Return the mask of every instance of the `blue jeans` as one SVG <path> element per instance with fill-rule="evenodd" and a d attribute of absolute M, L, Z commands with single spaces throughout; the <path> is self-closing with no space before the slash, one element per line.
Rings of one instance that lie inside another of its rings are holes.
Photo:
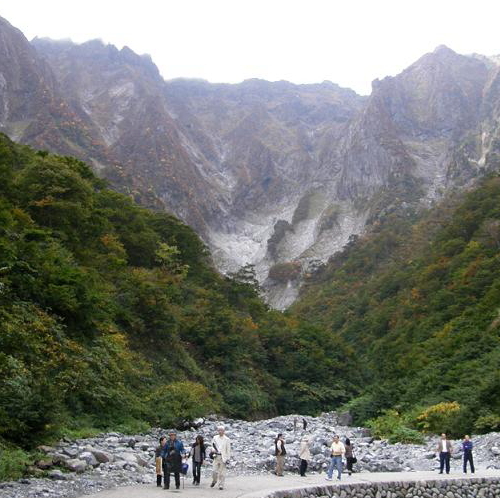
<path fill-rule="evenodd" d="M 342 478 L 341 477 L 342 467 L 342 456 L 332 456 L 328 470 L 328 476 L 331 480 L 332 477 L 334 468 L 336 468 L 338 472 L 338 479 Z"/>

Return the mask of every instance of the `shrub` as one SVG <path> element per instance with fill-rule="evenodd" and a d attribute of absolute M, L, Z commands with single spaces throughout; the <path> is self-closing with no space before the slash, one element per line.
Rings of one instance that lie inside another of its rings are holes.
<path fill-rule="evenodd" d="M 494 431 L 500 431 L 500 416 L 492 413 L 488 413 L 479 417 L 474 423 L 474 427 L 478 432 L 483 433 Z"/>
<path fill-rule="evenodd" d="M 17 448 L 12 449 L 3 447 L 0 446 L 0 481 L 13 480 L 23 477 L 27 472 L 27 467 L 31 464 L 33 460 L 27 452 Z"/>
<path fill-rule="evenodd" d="M 405 417 L 395 410 L 385 410 L 383 415 L 368 421 L 367 424 L 372 430 L 375 437 L 388 439 L 390 443 L 400 442 L 404 443 L 423 444 L 423 436 L 417 431 L 407 426 L 407 422 Z"/>
<path fill-rule="evenodd" d="M 417 416 L 417 424 L 419 428 L 425 432 L 432 432 L 436 433 L 443 432 L 450 432 L 450 428 L 454 426 L 454 422 L 461 408 L 457 402 L 442 402 L 435 405 L 433 405 L 425 409 L 421 414 Z"/>
<path fill-rule="evenodd" d="M 204 386 L 198 383 L 190 381 L 179 381 L 166 385 L 162 386 L 155 390 L 149 400 L 150 409 L 152 410 L 152 421 L 157 424 L 163 427 L 177 426 L 185 420 L 191 420 L 205 415 L 211 412 L 216 411 L 218 407 L 214 401 L 212 393 Z"/>

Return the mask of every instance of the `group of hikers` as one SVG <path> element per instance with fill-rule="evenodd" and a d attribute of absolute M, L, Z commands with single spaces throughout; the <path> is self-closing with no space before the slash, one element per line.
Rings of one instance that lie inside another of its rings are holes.
<path fill-rule="evenodd" d="M 176 489 L 180 488 L 180 474 L 186 474 L 188 466 L 187 462 L 190 456 L 192 462 L 193 484 L 200 485 L 201 469 L 207 456 L 213 460 L 211 488 L 217 486 L 222 490 L 225 483 L 226 465 L 231 456 L 231 442 L 225 433 L 225 426 L 219 426 L 210 446 L 206 445 L 202 436 L 198 435 L 189 450 L 185 449 L 183 443 L 177 439 L 175 432 L 170 432 L 168 438 L 164 436 L 160 438 L 160 444 L 156 450 L 156 462 L 157 486 L 162 487 L 162 476 L 164 489 L 170 489 L 170 475 L 174 475 Z M 357 461 L 354 452 L 354 447 L 348 437 L 342 443 L 338 435 L 334 435 L 330 448 L 330 459 L 326 479 L 332 481 L 334 469 L 337 471 L 337 479 L 341 480 L 343 468 L 343 457 L 346 461 L 346 469 L 349 476 L 353 473 L 353 466 Z M 451 442 L 443 432 L 437 448 L 440 464 L 440 474 L 450 472 L 450 460 L 453 450 Z M 274 441 L 276 461 L 275 475 L 282 477 L 287 453 L 284 435 L 280 432 Z M 300 464 L 299 470 L 300 476 L 305 476 L 311 455 L 309 447 L 310 439 L 306 433 L 301 439 L 299 452 Z M 463 471 L 467 474 L 467 464 L 469 464 L 471 472 L 475 473 L 472 451 L 474 445 L 467 434 L 462 442 L 463 458 Z"/>
<path fill-rule="evenodd" d="M 156 461 L 157 487 L 162 487 L 162 475 L 163 481 L 164 489 L 170 489 L 170 475 L 174 474 L 175 485 L 176 489 L 180 489 L 180 475 L 186 473 L 188 467 L 187 460 L 190 455 L 192 460 L 193 484 L 199 486 L 201 475 L 201 468 L 207 456 L 213 460 L 213 467 L 211 488 L 217 486 L 222 490 L 224 488 L 226 471 L 226 464 L 231 456 L 231 443 L 229 438 L 225 434 L 225 430 L 224 426 L 219 426 L 210 447 L 205 444 L 202 436 L 198 435 L 188 451 L 184 448 L 183 443 L 178 439 L 174 431 L 170 432 L 168 438 L 164 436 L 160 438 L 160 444 L 155 451 Z"/>

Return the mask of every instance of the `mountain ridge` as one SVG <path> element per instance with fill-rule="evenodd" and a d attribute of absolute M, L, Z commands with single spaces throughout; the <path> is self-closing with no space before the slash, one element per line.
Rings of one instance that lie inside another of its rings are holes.
<path fill-rule="evenodd" d="M 34 38 L 32 45 L 48 66 L 58 87 L 53 93 L 68 105 L 78 120 L 72 119 L 74 137 L 57 138 L 57 120 L 52 126 L 54 133 L 14 134 L 21 141 L 65 153 L 71 153 L 88 162 L 116 187 L 148 207 L 169 210 L 194 227 L 211 249 L 220 271 L 233 272 L 251 263 L 271 305 L 285 309 L 297 296 L 303 277 L 346 244 L 350 236 L 367 230 L 366 222 L 391 205 L 380 205 L 388 190 L 403 182 L 414 187 L 397 191 L 407 198 L 397 200 L 400 206 L 411 205 L 412 210 L 428 206 L 451 188 L 462 188 L 496 164 L 499 106 L 498 68 L 484 58 L 460 55 L 441 45 L 397 75 L 374 81 L 371 96 L 364 97 L 330 82 L 306 85 L 250 79 L 238 84 L 215 84 L 200 80 L 178 79 L 164 81 L 151 58 L 93 40 L 80 45 Z M 11 134 L 16 124 L 0 121 L 0 129 Z M 42 119 L 31 115 L 32 127 Z"/>

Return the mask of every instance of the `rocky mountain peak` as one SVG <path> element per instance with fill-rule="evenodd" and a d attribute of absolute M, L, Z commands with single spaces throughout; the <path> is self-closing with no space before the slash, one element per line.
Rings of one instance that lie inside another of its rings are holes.
<path fill-rule="evenodd" d="M 36 38 L 31 46 L 22 34 L 3 21 L 0 31 L 4 43 L 0 45 L 0 127 L 16 140 L 73 154 L 91 163 L 117 187 L 147 205 L 172 211 L 196 229 L 211 248 L 221 271 L 233 271 L 250 262 L 274 306 L 285 307 L 295 299 L 302 278 L 346 244 L 351 235 L 361 233 L 389 197 L 424 205 L 437 199 L 450 187 L 468 182 L 495 161 L 499 94 L 497 67 L 478 57 L 461 55 L 441 45 L 396 76 L 374 81 L 372 94 L 366 98 L 330 82 L 304 85 L 251 79 L 238 84 L 214 84 L 201 80 L 178 79 L 164 82 L 151 58 L 93 40 L 81 45 Z M 412 184 L 411 191 L 399 187 Z"/>

